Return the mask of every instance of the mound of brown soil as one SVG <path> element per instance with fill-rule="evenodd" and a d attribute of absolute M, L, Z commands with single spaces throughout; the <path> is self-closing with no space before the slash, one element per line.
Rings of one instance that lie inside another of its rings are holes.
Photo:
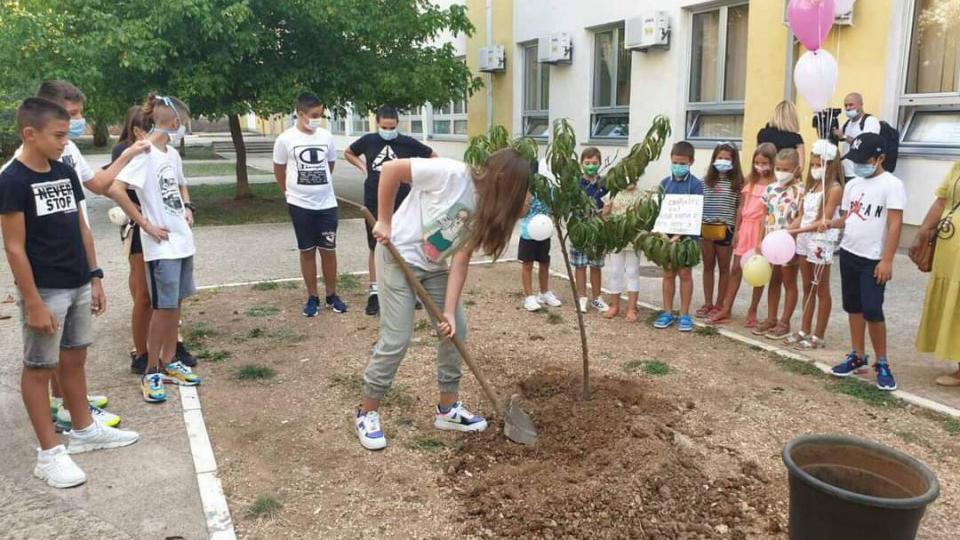
<path fill-rule="evenodd" d="M 706 433 L 684 433 L 684 415 L 697 406 L 688 398 L 676 402 L 647 394 L 643 380 L 598 376 L 592 382 L 592 398 L 585 402 L 580 397 L 580 378 L 560 370 L 537 372 L 521 383 L 526 406 L 538 425 L 539 439 L 534 448 L 508 442 L 496 428 L 468 440 L 443 479 L 462 500 L 466 530 L 485 537 L 582 538 L 715 538 L 777 537 L 783 530 L 773 508 L 773 490 L 756 463 L 739 458 L 734 450 L 710 447 L 702 441 Z"/>

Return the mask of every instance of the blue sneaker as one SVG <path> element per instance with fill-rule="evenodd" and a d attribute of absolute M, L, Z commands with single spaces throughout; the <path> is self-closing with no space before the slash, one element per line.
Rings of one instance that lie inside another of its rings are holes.
<path fill-rule="evenodd" d="M 445 413 L 438 405 L 435 416 L 434 425 L 437 429 L 458 431 L 465 432 L 477 432 L 485 430 L 488 424 L 484 418 L 478 415 L 473 414 L 465 408 L 462 402 L 458 401 Z"/>
<path fill-rule="evenodd" d="M 891 372 L 889 364 L 885 358 L 881 358 L 876 361 L 874 365 L 874 369 L 876 374 L 876 385 L 878 389 L 885 391 L 892 391 L 897 389 L 897 384 L 894 377 Z"/>
<path fill-rule="evenodd" d="M 653 326 L 657 329 L 664 329 L 668 328 L 673 325 L 676 320 L 672 313 L 666 312 L 662 312 L 657 318 L 654 322 Z"/>
<path fill-rule="evenodd" d="M 369 450 L 380 450 L 386 447 L 386 439 L 381 427 L 379 416 L 377 411 L 369 411 L 363 414 L 358 410 L 355 420 L 358 437 L 360 442 L 363 447 Z"/>
<path fill-rule="evenodd" d="M 681 332 L 692 332 L 694 328 L 694 322 L 692 318 L 688 315 L 680 315 L 678 322 L 678 330 Z"/>
<path fill-rule="evenodd" d="M 858 372 L 869 365 L 869 355 L 866 355 L 862 358 L 858 357 L 855 351 L 851 351 L 842 363 L 832 368 L 832 375 L 839 377 L 848 377 Z"/>
<path fill-rule="evenodd" d="M 319 297 L 313 296 L 309 296 L 303 311 L 303 315 L 306 317 L 315 317 L 318 313 L 320 309 L 320 301 Z"/>
<path fill-rule="evenodd" d="M 347 312 L 347 306 L 338 296 L 334 294 L 326 297 L 326 306 L 336 313 L 343 313 Z"/>

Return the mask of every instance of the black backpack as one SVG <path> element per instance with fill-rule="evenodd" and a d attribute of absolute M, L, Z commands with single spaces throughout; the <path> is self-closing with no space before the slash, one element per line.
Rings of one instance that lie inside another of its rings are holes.
<path fill-rule="evenodd" d="M 883 165 L 884 170 L 888 172 L 894 172 L 898 161 L 900 138 L 900 132 L 886 121 L 879 120 L 880 126 L 880 132 L 879 134 L 884 141 L 885 151 L 886 156 Z M 870 115 L 865 113 L 860 121 L 860 127 L 861 131 L 864 129 L 866 120 Z M 843 126 L 844 133 L 850 122 L 849 119 Z"/>

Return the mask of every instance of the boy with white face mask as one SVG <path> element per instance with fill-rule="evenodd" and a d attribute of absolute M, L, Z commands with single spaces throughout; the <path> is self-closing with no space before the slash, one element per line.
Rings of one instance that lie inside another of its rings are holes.
<path fill-rule="evenodd" d="M 364 185 L 364 205 L 374 215 L 378 215 L 378 191 L 380 175 L 384 164 L 397 159 L 437 157 L 436 153 L 428 146 L 409 136 L 399 133 L 398 127 L 399 115 L 395 108 L 388 106 L 381 106 L 376 113 L 378 132 L 365 134 L 351 144 L 344 154 L 345 159 L 367 176 Z M 367 233 L 370 291 L 365 311 L 367 315 L 375 316 L 379 314 L 379 302 L 376 270 L 374 262 L 374 250 L 376 243 L 369 224 L 365 224 Z M 402 183 L 395 202 L 395 211 L 410 192 L 410 186 Z"/>
<path fill-rule="evenodd" d="M 326 305 L 336 313 L 345 313 L 348 307 L 336 294 L 337 265 L 336 252 L 336 240 L 338 224 L 338 204 L 332 182 L 332 174 L 336 159 L 336 150 L 332 134 L 321 126 L 324 121 L 324 106 L 315 94 L 305 93 L 298 96 L 296 103 L 297 122 L 276 139 L 273 154 L 275 180 L 286 197 L 300 253 L 300 266 L 308 296 L 303 312 L 306 317 L 315 317 L 321 309 L 317 283 L 316 251 L 319 251 L 326 291 Z"/>

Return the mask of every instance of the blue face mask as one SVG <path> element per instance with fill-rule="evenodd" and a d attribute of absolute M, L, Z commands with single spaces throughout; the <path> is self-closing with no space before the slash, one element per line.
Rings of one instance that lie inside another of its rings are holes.
<path fill-rule="evenodd" d="M 856 177 L 866 178 L 870 178 L 875 174 L 876 170 L 876 165 L 868 163 L 862 164 L 856 163 L 858 164 L 854 164 L 854 173 Z"/>
<path fill-rule="evenodd" d="M 731 160 L 719 159 L 713 162 L 714 169 L 721 173 L 725 173 L 730 171 L 734 168 Z"/>
<path fill-rule="evenodd" d="M 671 171 L 674 177 L 679 178 L 685 177 L 689 174 L 690 170 L 690 166 L 686 164 L 671 164 Z"/>
<path fill-rule="evenodd" d="M 859 114 L 858 110 L 854 109 L 848 109 L 850 110 L 846 110 L 846 116 L 851 120 L 856 118 L 860 115 Z"/>
<path fill-rule="evenodd" d="M 400 135 L 396 129 L 389 130 L 380 128 L 379 131 L 379 136 L 386 141 L 391 141 L 396 139 Z"/>
<path fill-rule="evenodd" d="M 76 119 L 71 119 L 69 123 L 69 129 L 68 134 L 71 139 L 77 138 L 83 135 L 84 131 L 85 131 L 86 123 L 84 118 L 80 118 Z"/>

